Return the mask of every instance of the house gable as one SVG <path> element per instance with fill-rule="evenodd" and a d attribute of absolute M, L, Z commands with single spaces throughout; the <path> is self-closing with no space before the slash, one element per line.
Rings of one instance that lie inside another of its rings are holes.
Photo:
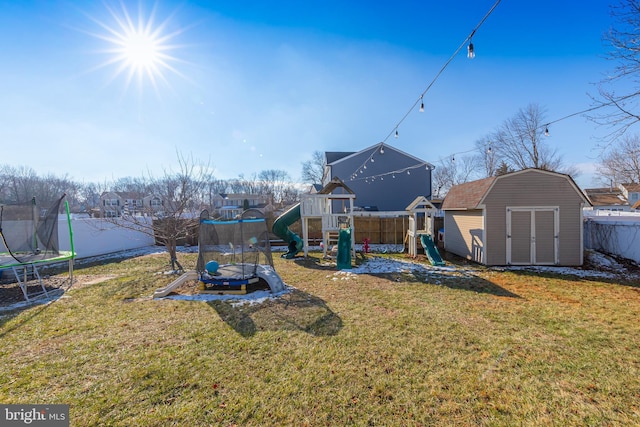
<path fill-rule="evenodd" d="M 431 171 L 434 167 L 429 163 L 388 145 L 376 144 L 358 152 L 335 157 L 334 161 L 327 165 L 324 184 L 334 178 L 343 179 L 356 195 L 356 206 L 366 210 L 391 211 L 403 211 L 408 204 L 419 195 L 431 197 Z"/>

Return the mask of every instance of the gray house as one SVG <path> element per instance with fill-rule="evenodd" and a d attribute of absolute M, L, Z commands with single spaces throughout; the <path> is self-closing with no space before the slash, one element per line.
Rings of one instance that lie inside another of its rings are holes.
<path fill-rule="evenodd" d="M 345 182 L 356 194 L 355 204 L 357 210 L 386 211 L 403 211 L 418 196 L 424 196 L 431 199 L 432 188 L 431 183 L 431 174 L 434 166 L 427 162 L 384 143 L 380 143 L 357 152 L 325 152 L 326 164 L 323 180 L 324 186 L 334 178 L 338 178 Z M 334 211 L 339 211 L 341 207 L 333 206 Z"/>
<path fill-rule="evenodd" d="M 590 206 L 589 202 L 569 175 L 537 169 L 526 169 L 521 171 L 461 184 L 451 188 L 442 205 L 444 213 L 444 244 L 447 251 L 485 265 L 555 265 L 575 266 L 583 264 L 583 206 Z"/>

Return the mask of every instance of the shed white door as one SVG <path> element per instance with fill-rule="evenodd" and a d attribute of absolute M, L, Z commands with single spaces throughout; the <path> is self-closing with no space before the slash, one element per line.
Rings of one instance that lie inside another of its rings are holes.
<path fill-rule="evenodd" d="M 559 207 L 507 207 L 507 264 L 532 265 L 553 265 L 558 263 L 558 247 Z"/>

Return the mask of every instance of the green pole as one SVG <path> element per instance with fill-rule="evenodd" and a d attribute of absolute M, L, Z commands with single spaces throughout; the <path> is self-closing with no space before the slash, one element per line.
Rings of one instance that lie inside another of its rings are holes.
<path fill-rule="evenodd" d="M 75 252 L 74 245 L 73 234 L 70 215 L 69 206 L 68 201 L 65 200 L 65 207 L 67 219 L 69 234 L 70 243 L 70 247 L 72 258 L 74 258 L 76 254 Z"/>
<path fill-rule="evenodd" d="M 69 267 L 70 287 L 73 283 L 73 261 L 75 257 L 75 253 L 72 228 L 68 202 L 69 201 L 65 200 L 65 207 L 67 219 L 69 234 L 71 257 L 69 260 Z"/>

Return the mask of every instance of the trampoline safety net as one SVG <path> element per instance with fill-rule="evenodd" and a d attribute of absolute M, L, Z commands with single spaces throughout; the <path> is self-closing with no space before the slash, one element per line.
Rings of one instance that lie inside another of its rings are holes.
<path fill-rule="evenodd" d="M 270 265 L 273 269 L 273 263 L 270 245 L 270 238 L 264 216 L 260 211 L 253 209 L 244 211 L 239 219 L 224 221 L 210 219 L 208 211 L 203 211 L 200 216 L 199 233 L 199 254 L 197 264 L 198 274 L 202 277 L 206 272 L 206 264 L 214 260 L 220 266 L 235 265 L 234 272 L 238 279 L 246 279 L 256 276 L 258 265 Z"/>
<path fill-rule="evenodd" d="M 2 255 L 0 266 L 15 263 L 25 264 L 54 258 L 59 256 L 58 225 L 58 216 L 64 196 L 64 194 L 47 209 L 41 209 L 37 204 L 34 197 L 30 203 L 21 205 L 0 205 L 0 230 L 1 238 L 0 251 Z"/>

